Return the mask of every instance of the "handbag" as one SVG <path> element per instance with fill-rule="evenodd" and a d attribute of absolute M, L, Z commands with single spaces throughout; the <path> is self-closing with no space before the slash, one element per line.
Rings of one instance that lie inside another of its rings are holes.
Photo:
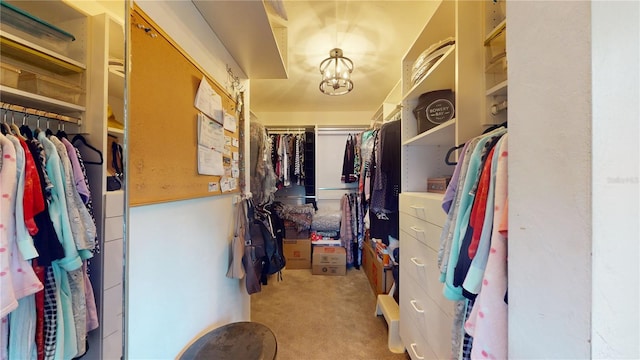
<path fill-rule="evenodd" d="M 230 278 L 241 279 L 245 276 L 245 271 L 242 259 L 244 255 L 246 227 L 246 217 L 244 209 L 244 203 L 241 202 L 236 205 L 236 214 L 234 235 L 231 244 L 231 257 L 229 267 L 226 276 Z"/>
<path fill-rule="evenodd" d="M 123 151 L 121 145 L 114 140 L 111 145 L 112 157 L 112 165 L 114 173 L 115 174 L 107 176 L 106 187 L 108 191 L 114 191 L 122 189 L 124 172 L 122 159 Z"/>
<path fill-rule="evenodd" d="M 243 263 L 246 275 L 245 278 L 246 288 L 249 295 L 256 293 L 261 291 L 261 278 L 263 270 L 264 260 L 265 255 L 264 246 L 259 241 L 262 237 L 252 236 L 252 232 L 257 227 L 251 226 L 251 231 L 247 231 L 245 237 L 245 242 L 243 259 Z M 252 201 L 248 199 L 245 201 L 248 223 L 253 223 L 254 217 L 254 210 Z"/>

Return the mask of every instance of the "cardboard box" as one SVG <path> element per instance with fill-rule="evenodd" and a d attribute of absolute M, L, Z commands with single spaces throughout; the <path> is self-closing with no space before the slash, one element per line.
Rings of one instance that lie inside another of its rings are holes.
<path fill-rule="evenodd" d="M 312 274 L 317 275 L 346 275 L 346 251 L 343 247 L 327 246 L 315 246 L 312 257 Z"/>
<path fill-rule="evenodd" d="M 286 269 L 307 269 L 311 268 L 311 243 L 309 239 L 291 239 L 285 238 L 283 241 L 283 251 L 286 261 Z"/>
<path fill-rule="evenodd" d="M 285 238 L 290 239 L 309 239 L 310 235 L 310 234 L 309 230 L 305 230 L 298 232 L 296 228 L 294 227 L 285 227 Z"/>
<path fill-rule="evenodd" d="M 375 294 L 387 294 L 390 290 L 394 282 L 393 277 L 392 270 L 384 268 L 382 261 L 375 253 L 369 243 L 364 243 L 363 250 L 362 267 Z"/>
<path fill-rule="evenodd" d="M 307 230 L 298 231 L 297 228 L 297 224 L 294 222 L 290 220 L 284 220 L 285 231 L 285 235 L 284 237 L 288 239 L 308 239 L 310 236 L 310 232 L 307 228 Z"/>

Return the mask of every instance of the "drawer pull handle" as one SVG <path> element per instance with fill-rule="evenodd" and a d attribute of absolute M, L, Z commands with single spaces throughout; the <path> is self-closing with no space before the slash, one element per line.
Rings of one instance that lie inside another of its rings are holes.
<path fill-rule="evenodd" d="M 409 207 L 417 211 L 418 210 L 424 211 L 424 207 L 420 206 L 412 205 Z"/>
<path fill-rule="evenodd" d="M 409 259 L 417 266 L 420 267 L 424 267 L 425 265 L 425 264 L 417 262 L 417 259 L 419 258 L 413 257 Z"/>
<path fill-rule="evenodd" d="M 415 226 L 413 226 L 410 227 L 414 232 L 419 233 L 424 233 L 424 230 Z"/>
<path fill-rule="evenodd" d="M 410 303 L 416 312 L 420 313 L 424 313 L 424 309 L 419 309 L 416 305 L 417 301 L 415 300 L 411 300 Z"/>
<path fill-rule="evenodd" d="M 411 343 L 410 347 L 412 351 L 417 359 L 422 360 L 424 359 L 424 356 L 421 356 L 417 354 L 416 349 L 416 343 Z"/>

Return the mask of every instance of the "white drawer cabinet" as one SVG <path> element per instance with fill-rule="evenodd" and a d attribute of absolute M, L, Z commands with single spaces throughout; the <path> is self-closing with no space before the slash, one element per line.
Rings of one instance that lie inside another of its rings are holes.
<path fill-rule="evenodd" d="M 122 340 L 122 331 L 117 331 L 103 339 L 103 360 L 121 360 L 122 348 L 123 345 Z"/>
<path fill-rule="evenodd" d="M 102 297 L 103 301 L 102 312 L 102 339 L 103 343 L 102 354 L 102 359 L 120 359 L 122 352 L 123 288 L 123 279 L 124 211 L 124 191 L 115 191 L 106 193 L 104 197 L 104 211 L 105 217 L 104 221 L 103 270 L 103 276 Z"/>
<path fill-rule="evenodd" d="M 446 217 L 440 205 L 443 197 L 430 194 L 401 193 L 400 198 L 400 331 L 402 340 L 412 360 L 431 359 L 445 359 L 451 356 L 451 334 L 453 314 L 453 304 L 442 296 L 442 284 L 439 280 L 439 271 L 437 260 L 440 238 Z"/>
<path fill-rule="evenodd" d="M 122 237 L 119 239 L 106 242 L 103 249 L 104 255 L 104 268 L 103 289 L 109 289 L 115 286 L 121 286 L 123 275 L 123 240 Z"/>
<path fill-rule="evenodd" d="M 421 288 L 425 295 L 429 297 L 442 311 L 450 316 L 453 316 L 453 303 L 445 298 L 442 294 L 443 285 L 439 280 L 439 270 L 437 262 L 437 252 L 417 241 L 412 241 L 408 239 L 401 232 L 401 239 L 406 241 L 402 242 L 400 253 L 400 263 L 403 264 L 402 271 Z"/>
<path fill-rule="evenodd" d="M 420 193 L 408 192 L 401 194 L 399 201 L 400 212 L 434 224 L 442 226 L 446 219 L 446 215 L 442 209 L 441 205 L 443 197 L 443 194 L 431 193 Z"/>
<path fill-rule="evenodd" d="M 406 233 L 435 251 L 438 251 L 440 244 L 440 236 L 442 232 L 442 225 L 438 226 L 426 221 L 414 217 L 401 214 L 400 219 L 400 229 L 406 232 Z"/>
<path fill-rule="evenodd" d="M 406 290 L 400 300 L 402 309 L 407 313 L 406 315 L 417 329 L 431 351 L 435 354 L 437 359 L 445 359 L 450 357 L 451 347 L 451 331 L 453 318 L 451 313 L 447 314 L 441 308 L 435 301 L 418 286 L 409 286 Z M 450 307 L 452 311 L 453 303 L 449 302 Z"/>

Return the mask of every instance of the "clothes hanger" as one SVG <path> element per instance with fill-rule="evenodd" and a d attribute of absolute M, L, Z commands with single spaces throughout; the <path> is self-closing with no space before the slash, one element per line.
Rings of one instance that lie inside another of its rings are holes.
<path fill-rule="evenodd" d="M 486 134 L 501 127 L 503 127 L 507 128 L 507 121 L 504 122 L 500 124 L 493 125 L 489 127 L 484 131 L 483 130 L 483 134 Z"/>
<path fill-rule="evenodd" d="M 26 137 L 29 141 L 32 140 L 33 140 L 34 136 L 32 131 L 26 124 L 26 113 L 25 116 L 24 115 L 23 120 L 22 125 L 21 125 L 19 130 L 22 135 Z"/>
<path fill-rule="evenodd" d="M 0 129 L 3 135 L 12 134 L 12 132 L 7 122 L 6 116 L 7 118 L 7 112 L 9 108 L 4 109 L 4 107 L 2 108 L 5 110 L 4 113 L 2 125 Z M 13 117 L 13 112 L 12 115 Z"/>
<path fill-rule="evenodd" d="M 60 120 L 59 119 L 58 126 L 58 130 L 56 134 L 56 138 L 57 137 L 60 139 L 64 138 L 68 140 L 68 137 L 64 129 L 64 123 L 61 124 Z"/>
<path fill-rule="evenodd" d="M 99 162 L 87 161 L 83 161 L 85 165 L 86 164 L 90 164 L 99 165 L 103 164 L 103 155 L 101 151 L 89 144 L 86 140 L 83 135 L 79 134 L 76 134 L 71 141 L 73 145 L 77 142 L 81 143 L 88 148 L 98 154 L 99 158 Z"/>
<path fill-rule="evenodd" d="M 448 165 L 457 165 L 457 162 L 451 161 L 449 160 L 451 155 L 455 151 L 464 147 L 465 145 L 466 144 L 462 144 L 453 147 L 448 150 L 446 155 L 445 156 L 445 163 Z"/>
<path fill-rule="evenodd" d="M 48 137 L 53 136 L 53 133 L 51 129 L 50 130 L 49 118 L 47 118 L 46 123 L 46 128 L 45 135 Z"/>
<path fill-rule="evenodd" d="M 20 130 L 17 125 L 16 125 L 14 120 L 12 117 L 12 122 L 10 126 L 11 129 L 15 136 L 25 141 L 27 140 L 22 134 Z M 26 119 L 26 114 L 23 114 L 23 124 L 25 123 Z"/>
<path fill-rule="evenodd" d="M 42 133 L 42 129 L 40 127 L 40 120 L 42 116 L 40 115 L 38 115 L 36 122 L 36 128 L 33 132 L 34 137 L 36 137 L 36 139 L 41 131 Z"/>

